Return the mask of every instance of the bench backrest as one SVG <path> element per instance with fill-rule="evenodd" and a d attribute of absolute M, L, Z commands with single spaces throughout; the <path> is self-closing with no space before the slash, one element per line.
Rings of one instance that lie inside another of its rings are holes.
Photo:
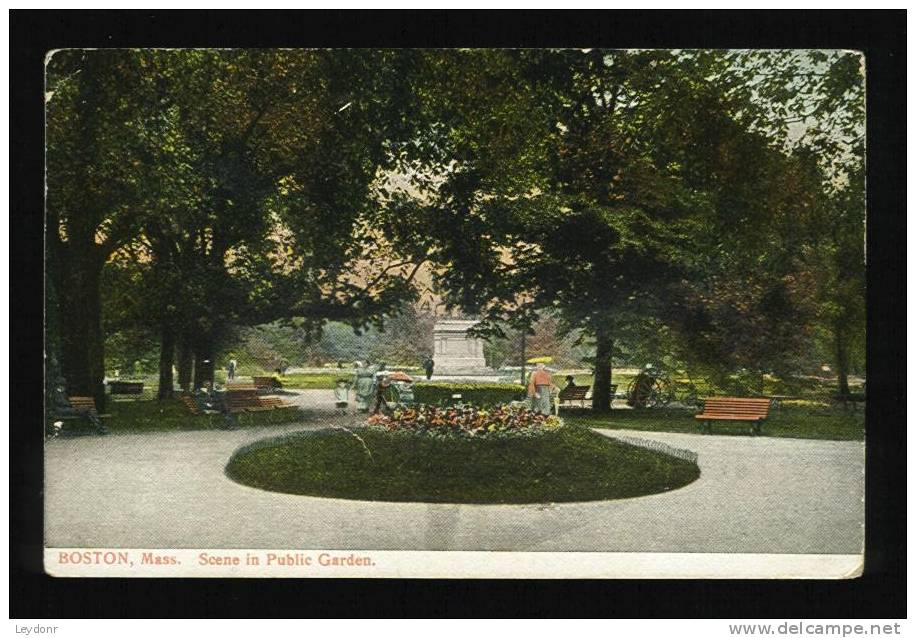
<path fill-rule="evenodd" d="M 766 398 L 713 397 L 709 397 L 704 400 L 704 408 L 702 414 L 722 417 L 731 416 L 767 418 L 770 406 L 770 400 Z"/>
<path fill-rule="evenodd" d="M 192 396 L 186 394 L 182 394 L 179 399 L 192 414 L 200 414 L 200 408 L 197 403 Z"/>
<path fill-rule="evenodd" d="M 109 383 L 109 385 L 112 394 L 142 394 L 144 387 L 144 382 L 133 382 L 113 381 Z"/>
<path fill-rule="evenodd" d="M 570 387 L 566 387 L 561 390 L 559 394 L 560 399 L 565 400 L 579 400 L 585 398 L 591 386 L 572 386 Z"/>
<path fill-rule="evenodd" d="M 248 388 L 242 389 L 231 388 L 226 392 L 225 399 L 227 404 L 231 407 L 256 407 L 260 405 L 260 396 L 257 390 Z"/>
<path fill-rule="evenodd" d="M 95 402 L 93 397 L 85 396 L 70 396 L 68 399 L 70 406 L 74 409 L 84 412 L 95 412 L 96 410 Z"/>

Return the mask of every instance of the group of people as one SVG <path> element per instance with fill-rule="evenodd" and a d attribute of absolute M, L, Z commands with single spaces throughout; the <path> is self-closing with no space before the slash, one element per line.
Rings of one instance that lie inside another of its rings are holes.
<path fill-rule="evenodd" d="M 390 375 L 384 363 L 374 364 L 368 361 L 355 361 L 353 378 L 349 385 L 342 379 L 338 381 L 338 388 L 335 392 L 337 396 L 338 406 L 346 406 L 346 396 L 349 390 L 353 389 L 358 409 L 375 414 L 387 407 L 388 391 L 391 385 Z M 558 389 L 553 383 L 551 374 L 543 363 L 538 363 L 528 379 L 527 393 L 532 410 L 545 414 L 551 414 L 553 410 L 553 395 Z M 434 367 L 433 358 L 427 357 L 423 365 L 427 380 L 431 378 Z M 567 385 L 575 385 L 572 376 L 567 376 Z"/>
<path fill-rule="evenodd" d="M 351 386 L 354 392 L 358 409 L 367 412 L 372 404 L 372 414 L 378 413 L 384 402 L 384 392 L 389 385 L 384 362 L 374 365 L 368 360 L 364 362 L 358 361 L 354 363 L 354 374 Z"/>
<path fill-rule="evenodd" d="M 343 379 L 338 380 L 335 392 L 336 401 L 338 409 L 346 409 L 348 397 L 351 388 L 354 393 L 358 409 L 375 414 L 387 407 L 386 397 L 391 384 L 385 362 L 374 364 L 368 360 L 354 362 L 354 376 L 349 384 Z M 528 379 L 527 393 L 532 410 L 549 415 L 553 410 L 553 395 L 558 389 L 553 383 L 551 374 L 543 363 L 538 363 Z M 435 363 L 431 356 L 427 356 L 422 364 L 427 381 L 432 378 Z M 234 379 L 237 368 L 237 361 L 233 358 L 227 364 L 227 376 L 230 381 Z M 567 376 L 567 385 L 574 385 L 573 377 Z"/>
<path fill-rule="evenodd" d="M 358 410 L 369 411 L 374 415 L 387 406 L 386 396 L 391 385 L 390 372 L 386 370 L 386 365 L 383 361 L 374 365 L 370 360 L 354 362 L 354 374 L 349 387 L 353 390 Z M 431 379 L 434 371 L 434 362 L 431 356 L 427 356 L 423 364 L 423 368 L 427 380 Z M 344 385 L 339 383 L 337 387 L 344 389 Z"/>

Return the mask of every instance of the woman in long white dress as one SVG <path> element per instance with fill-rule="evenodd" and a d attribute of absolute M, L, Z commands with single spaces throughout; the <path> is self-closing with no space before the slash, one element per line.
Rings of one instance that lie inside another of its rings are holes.
<path fill-rule="evenodd" d="M 357 409 L 364 411 L 368 411 L 372 402 L 375 398 L 376 386 L 376 380 L 375 375 L 376 369 L 358 361 L 355 368 L 353 385 Z"/>

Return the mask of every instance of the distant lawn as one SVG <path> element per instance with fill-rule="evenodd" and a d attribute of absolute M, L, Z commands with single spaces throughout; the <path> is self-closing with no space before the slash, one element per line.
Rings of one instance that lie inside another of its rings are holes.
<path fill-rule="evenodd" d="M 778 409 L 771 409 L 769 418 L 762 424 L 761 436 L 813 439 L 846 440 L 863 440 L 865 424 L 864 409 L 860 407 L 857 412 L 817 405 L 811 406 L 785 406 Z M 595 428 L 628 429 L 646 431 L 700 433 L 699 422 L 694 419 L 697 410 L 661 408 L 647 408 L 638 410 L 618 409 L 606 415 L 594 415 L 588 410 L 561 410 L 561 415 L 568 424 Z M 749 426 L 735 423 L 723 423 L 713 424 L 713 434 L 748 435 Z"/>
<path fill-rule="evenodd" d="M 348 369 L 344 369 L 337 373 L 301 373 L 289 374 L 278 377 L 283 387 L 291 389 L 334 389 L 336 386 L 336 381 L 341 378 L 349 380 L 353 375 L 352 370 Z"/>
<path fill-rule="evenodd" d="M 140 400 L 108 400 L 105 413 L 112 415 L 101 420 L 111 433 L 193 430 L 226 428 L 228 424 L 225 417 L 221 414 L 209 415 L 192 415 L 183 404 L 176 399 L 162 401 L 142 399 Z M 277 410 L 236 414 L 232 427 L 251 427 L 293 422 L 301 419 L 301 412 L 295 408 L 285 408 Z M 74 424 L 77 429 L 85 429 L 85 425 Z"/>
<path fill-rule="evenodd" d="M 366 500 L 485 504 L 567 502 L 619 499 L 674 490 L 696 480 L 701 472 L 695 463 L 614 441 L 583 428 L 566 428 L 536 437 L 512 439 L 467 439 L 445 440 L 414 436 L 400 436 L 363 428 L 355 431 L 366 445 L 349 432 L 330 430 L 307 434 L 303 433 L 256 443 L 234 453 L 225 472 L 239 483 L 267 490 L 304 495 Z"/>

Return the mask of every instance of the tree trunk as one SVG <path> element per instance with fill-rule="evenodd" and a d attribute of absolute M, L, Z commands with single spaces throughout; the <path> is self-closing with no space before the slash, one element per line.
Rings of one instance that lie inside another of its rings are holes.
<path fill-rule="evenodd" d="M 164 325 L 162 331 L 161 348 L 159 366 L 159 380 L 158 399 L 161 400 L 172 398 L 173 394 L 173 374 L 172 370 L 174 361 L 175 345 L 175 336 L 174 329 L 168 325 Z"/>
<path fill-rule="evenodd" d="M 204 362 L 205 356 L 200 350 L 195 350 L 194 357 L 194 363 L 193 386 L 195 390 L 199 390 L 205 386 L 205 380 L 206 376 L 205 371 L 205 366 Z"/>
<path fill-rule="evenodd" d="M 178 383 L 182 391 L 187 392 L 191 390 L 194 364 L 194 355 L 193 350 L 186 335 L 182 334 L 178 340 L 177 355 Z"/>
<path fill-rule="evenodd" d="M 522 386 L 526 386 L 526 344 L 527 338 L 526 329 L 523 328 L 521 334 L 521 345 L 520 349 L 521 355 L 521 364 L 520 383 Z"/>
<path fill-rule="evenodd" d="M 836 369 L 838 384 L 838 393 L 842 396 L 848 396 L 850 393 L 848 382 L 849 361 L 845 330 L 839 326 L 835 326 L 834 332 L 835 342 Z"/>
<path fill-rule="evenodd" d="M 612 378 L 612 363 L 613 339 L 611 331 L 605 324 L 601 323 L 595 327 L 596 348 L 595 369 L 592 397 L 592 409 L 596 412 L 607 412 L 611 410 L 612 399 L 610 389 Z"/>
<path fill-rule="evenodd" d="M 60 303 L 58 316 L 61 330 L 62 367 L 67 386 L 67 393 L 71 396 L 93 396 L 99 411 L 104 411 L 106 399 L 104 381 L 104 342 L 101 324 L 101 308 L 100 289 L 101 261 L 90 258 L 70 259 L 61 268 L 62 285 L 57 290 Z"/>
<path fill-rule="evenodd" d="M 195 389 L 199 389 L 207 385 L 212 388 L 214 379 L 214 369 L 212 339 L 208 336 L 201 336 L 195 345 L 194 360 L 194 385 Z"/>

